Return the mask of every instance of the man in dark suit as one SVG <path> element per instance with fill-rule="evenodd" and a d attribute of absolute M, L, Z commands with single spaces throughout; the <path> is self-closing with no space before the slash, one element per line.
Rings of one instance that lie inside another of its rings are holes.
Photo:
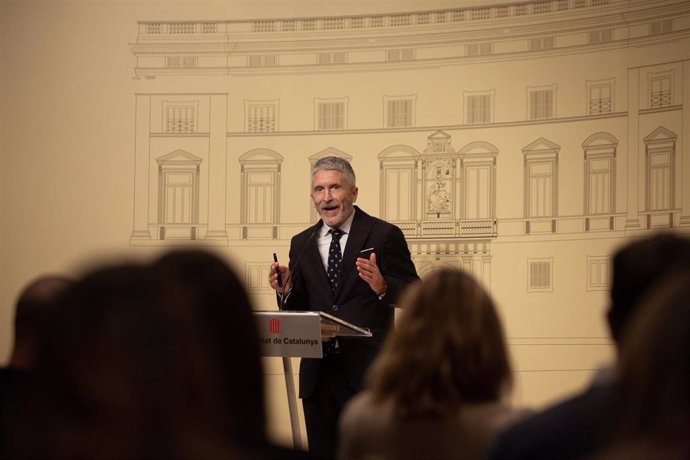
<path fill-rule="evenodd" d="M 285 309 L 324 311 L 356 325 L 370 329 L 373 335 L 369 338 L 339 337 L 324 343 L 324 357 L 320 359 L 303 359 L 300 366 L 299 395 L 302 399 L 310 453 L 326 458 L 333 457 L 336 445 L 337 422 L 342 409 L 349 399 L 362 388 L 364 374 L 382 346 L 386 335 L 393 325 L 394 310 L 399 294 L 409 283 L 418 279 L 404 235 L 398 227 L 369 215 L 354 205 L 358 192 L 354 172 L 348 161 L 337 157 L 326 157 L 317 161 L 312 168 L 311 198 L 321 218 L 316 224 L 293 237 L 291 243 L 289 268 L 275 263 L 271 266 L 270 285 L 276 290 Z"/>

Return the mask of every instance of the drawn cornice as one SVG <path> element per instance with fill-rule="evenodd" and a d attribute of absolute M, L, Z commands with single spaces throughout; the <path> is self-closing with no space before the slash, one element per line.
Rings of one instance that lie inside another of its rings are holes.
<path fill-rule="evenodd" d="M 603 0 L 576 7 L 568 5 L 562 10 L 554 2 L 536 0 L 516 3 L 496 4 L 489 6 L 477 6 L 473 7 L 415 11 L 402 13 L 386 13 L 367 15 L 358 15 L 273 18 L 242 20 L 220 20 L 138 21 L 139 25 L 192 24 L 219 24 L 231 27 L 230 33 L 250 35 L 286 34 L 343 33 L 366 31 L 384 32 L 391 29 L 408 31 L 415 28 L 426 28 L 431 27 L 442 28 L 459 24 L 472 24 L 485 29 L 487 23 L 506 24 L 513 22 L 533 22 L 534 16 L 543 20 L 556 16 L 560 17 L 567 16 L 574 18 L 587 16 L 626 12 L 633 9 L 659 8 L 670 4 L 669 0 L 649 1 Z M 337 23 L 341 21 L 343 26 L 333 27 L 323 27 L 316 29 L 282 30 L 284 23 L 294 25 L 307 23 L 316 25 L 326 23 Z M 527 7 L 531 5 L 537 7 L 549 3 L 548 11 L 528 11 Z M 396 18 L 413 18 L 417 20 L 406 23 L 395 22 Z M 371 19 L 382 19 L 381 24 L 376 26 L 371 25 Z M 502 16 L 497 11 L 507 11 L 508 15 Z M 423 23 L 418 21 L 420 17 L 427 17 Z M 516 12 L 525 7 L 525 14 Z M 269 25 L 281 25 L 281 30 Z M 213 31 L 205 35 L 219 35 Z M 353 20 L 361 26 L 352 26 Z M 481 12 L 481 15 L 474 16 L 473 12 Z M 199 35 L 203 33 L 190 33 L 189 35 Z M 146 36 L 155 36 L 157 33 L 151 33 Z M 444 20 L 436 21 L 443 16 Z"/>
<path fill-rule="evenodd" d="M 660 35 L 645 35 L 637 37 L 627 37 L 629 24 L 621 21 L 592 24 L 568 24 L 564 22 L 553 28 L 535 27 L 523 28 L 519 31 L 482 31 L 481 35 L 459 31 L 452 34 L 445 33 L 441 36 L 425 34 L 423 37 L 407 36 L 388 37 L 384 40 L 369 38 L 329 41 L 322 38 L 316 41 L 233 43 L 215 44 L 191 44 L 187 43 L 169 44 L 156 43 L 136 44 L 131 51 L 137 55 L 195 54 L 204 55 L 244 55 L 261 53 L 265 54 L 323 52 L 341 52 L 399 48 L 428 48 L 448 46 L 460 46 L 468 44 L 484 42 L 506 42 L 545 36 L 570 36 L 605 29 L 615 29 L 624 30 L 624 37 L 607 42 L 594 44 L 582 44 L 552 48 L 561 49 L 576 46 L 599 46 L 619 42 L 626 43 L 630 40 L 639 41 L 649 39 L 658 40 Z M 671 31 L 665 35 L 675 39 L 687 35 L 690 30 Z M 648 18 L 645 22 L 653 22 L 656 18 Z"/>

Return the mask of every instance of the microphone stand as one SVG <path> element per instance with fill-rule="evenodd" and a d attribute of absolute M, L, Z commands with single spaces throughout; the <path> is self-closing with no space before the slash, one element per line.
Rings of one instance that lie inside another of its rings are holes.
<path fill-rule="evenodd" d="M 288 406 L 291 424 L 293 439 L 293 444 L 296 449 L 304 450 L 302 443 L 296 397 L 295 385 L 293 377 L 293 370 L 291 357 L 283 355 L 282 360 L 288 400 Z M 292 269 L 288 271 L 288 276 L 283 284 L 280 273 L 278 273 L 278 281 L 280 286 L 287 286 L 288 282 L 293 279 L 293 274 L 297 268 L 300 261 L 306 249 L 318 230 L 314 230 L 310 235 L 307 241 L 295 260 Z M 279 295 L 279 300 L 278 305 L 279 311 L 283 311 L 285 302 L 288 294 L 284 292 Z"/>

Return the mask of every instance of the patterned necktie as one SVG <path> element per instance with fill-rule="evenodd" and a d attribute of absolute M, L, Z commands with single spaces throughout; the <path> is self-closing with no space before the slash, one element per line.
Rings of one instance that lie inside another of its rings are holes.
<path fill-rule="evenodd" d="M 341 249 L 339 241 L 341 236 L 343 235 L 343 231 L 339 229 L 332 229 L 328 231 L 332 234 L 332 238 L 329 249 L 327 274 L 330 284 L 332 292 L 335 292 L 338 282 L 340 270 L 340 266 L 342 259 Z"/>

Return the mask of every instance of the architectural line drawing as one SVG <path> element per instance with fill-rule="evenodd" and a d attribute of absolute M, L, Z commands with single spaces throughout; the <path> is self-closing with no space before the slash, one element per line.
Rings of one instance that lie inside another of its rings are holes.
<path fill-rule="evenodd" d="M 690 40 L 690 1 L 550 0 L 481 7 L 367 16 L 190 21 L 140 21 L 132 51 L 142 91 L 135 95 L 135 200 L 131 245 L 163 245 L 181 242 L 250 248 L 264 240 L 286 245 L 293 233 L 317 219 L 308 196 L 309 165 L 322 155 L 335 154 L 352 160 L 379 208 L 377 214 L 399 225 L 406 235 L 420 272 L 445 263 L 463 266 L 491 287 L 496 265 L 503 263 L 493 248 L 537 242 L 583 241 L 581 291 L 597 290 L 603 283 L 602 248 L 588 250 L 585 241 L 610 241 L 639 232 L 663 229 L 690 231 L 690 161 L 682 140 L 689 135 L 690 101 L 690 53 L 673 44 Z M 552 281 L 563 265 L 558 258 L 526 252 L 523 292 L 553 292 L 560 286 Z M 224 90 L 204 93 L 188 91 L 220 76 L 227 81 Z M 259 275 L 249 273 L 254 292 L 269 292 Z M 261 271 L 259 261 L 247 255 L 247 264 Z"/>

